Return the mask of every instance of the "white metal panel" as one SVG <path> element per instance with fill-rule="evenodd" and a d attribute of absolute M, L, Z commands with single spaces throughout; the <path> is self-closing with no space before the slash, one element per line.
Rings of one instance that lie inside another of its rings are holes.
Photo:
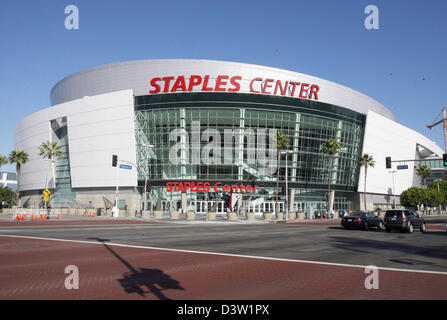
<path fill-rule="evenodd" d="M 25 121 L 18 123 L 15 128 L 15 133 L 14 137 L 15 141 L 15 148 L 22 150 L 27 152 L 29 157 L 27 162 L 21 166 L 20 181 L 20 190 L 44 189 L 45 187 L 48 171 L 48 161 L 44 161 L 41 156 L 38 155 L 39 151 L 39 146 L 45 141 L 50 140 L 50 134 L 49 123 L 37 115 L 33 115 L 32 117 L 25 118 Z M 52 182 L 48 185 L 52 186 Z"/>
<path fill-rule="evenodd" d="M 398 123 L 369 110 L 367 117 L 365 130 L 363 150 L 362 154 L 368 153 L 373 156 L 376 162 L 374 167 L 368 167 L 366 184 L 368 193 L 372 193 L 389 194 L 393 187 L 393 183 L 391 171 L 398 171 L 394 174 L 396 194 L 399 194 L 406 189 L 412 186 L 415 162 L 407 162 L 409 168 L 405 170 L 397 170 L 398 163 L 392 162 L 392 169 L 386 169 L 385 158 L 389 155 L 393 160 L 408 160 L 415 159 L 417 143 L 421 145 L 433 152 L 438 157 L 442 157 L 443 150 L 433 142 L 421 134 Z M 362 166 L 359 177 L 358 192 L 364 192 L 364 168 Z"/>
<path fill-rule="evenodd" d="M 48 161 L 44 161 L 38 154 L 38 148 L 41 143 L 50 139 L 49 120 L 67 116 L 72 187 L 76 188 L 93 187 L 116 187 L 116 168 L 111 167 L 112 154 L 116 154 L 122 159 L 136 163 L 133 92 L 128 90 L 87 97 L 57 105 L 37 112 L 25 118 L 15 125 L 15 147 L 30 153 L 30 160 L 22 166 L 21 190 L 44 189 L 48 166 Z M 135 167 L 131 170 L 120 170 L 120 186 L 137 186 L 137 173 Z"/>

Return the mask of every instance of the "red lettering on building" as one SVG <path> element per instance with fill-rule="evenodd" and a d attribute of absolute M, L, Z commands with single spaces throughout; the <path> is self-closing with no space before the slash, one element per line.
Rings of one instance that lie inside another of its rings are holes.
<path fill-rule="evenodd" d="M 198 75 L 191 75 L 188 87 L 188 91 L 192 91 L 194 87 L 200 85 L 202 81 L 202 77 Z"/>
<path fill-rule="evenodd" d="M 199 76 L 201 75 L 191 75 L 188 83 L 188 77 L 181 75 L 176 77 L 172 76 L 166 77 L 156 77 L 151 79 L 149 93 L 151 94 L 175 92 L 189 92 L 197 90 L 208 92 L 239 92 L 241 89 L 242 76 L 216 75 L 214 86 L 211 83 L 210 79 L 214 79 L 209 75 Z M 319 100 L 319 95 L 320 87 L 316 84 L 302 83 L 295 81 L 283 81 L 278 79 L 255 77 L 250 80 L 249 85 L 249 91 L 258 94 L 269 94 L 295 97 L 295 92 L 301 84 L 299 92 L 298 98 L 305 99 Z M 259 85 L 254 82 L 261 82 Z"/>
<path fill-rule="evenodd" d="M 223 80 L 228 80 L 229 76 L 219 75 L 216 80 L 215 88 L 214 91 L 217 92 L 221 91 L 222 92 L 226 91 L 226 88 L 222 88 L 221 86 L 225 86 L 227 83 L 227 82 Z"/>

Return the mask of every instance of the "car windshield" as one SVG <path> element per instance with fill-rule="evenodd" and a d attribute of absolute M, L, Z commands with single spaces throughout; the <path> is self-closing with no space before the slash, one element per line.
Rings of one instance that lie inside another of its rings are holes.
<path fill-rule="evenodd" d="M 367 214 L 364 212 L 355 212 L 353 213 L 352 213 L 348 216 L 353 217 L 363 217 Z"/>

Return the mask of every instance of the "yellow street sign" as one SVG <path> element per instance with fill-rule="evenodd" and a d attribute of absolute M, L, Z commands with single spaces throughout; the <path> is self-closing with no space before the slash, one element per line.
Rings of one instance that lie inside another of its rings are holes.
<path fill-rule="evenodd" d="M 45 196 L 49 196 L 51 193 L 52 192 L 48 189 L 45 189 L 43 192 L 43 193 Z"/>
<path fill-rule="evenodd" d="M 44 196 L 43 199 L 44 202 L 48 202 L 49 201 L 49 197 L 48 196 Z"/>

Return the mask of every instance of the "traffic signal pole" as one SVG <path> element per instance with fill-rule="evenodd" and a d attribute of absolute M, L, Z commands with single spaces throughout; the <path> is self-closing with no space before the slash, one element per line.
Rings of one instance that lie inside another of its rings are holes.
<path fill-rule="evenodd" d="M 116 169 L 116 182 L 117 180 L 116 184 L 116 188 L 115 205 L 116 207 L 119 211 L 118 197 L 119 199 L 119 167 L 117 164 Z"/>
<path fill-rule="evenodd" d="M 432 160 L 443 160 L 443 165 L 446 166 L 447 166 L 447 154 L 443 154 L 443 157 L 441 158 L 437 158 L 419 159 L 414 159 L 396 160 L 391 160 L 391 157 L 386 157 L 386 168 L 389 169 L 391 168 L 391 163 L 396 162 L 400 163 L 411 162 L 418 162 Z"/>

